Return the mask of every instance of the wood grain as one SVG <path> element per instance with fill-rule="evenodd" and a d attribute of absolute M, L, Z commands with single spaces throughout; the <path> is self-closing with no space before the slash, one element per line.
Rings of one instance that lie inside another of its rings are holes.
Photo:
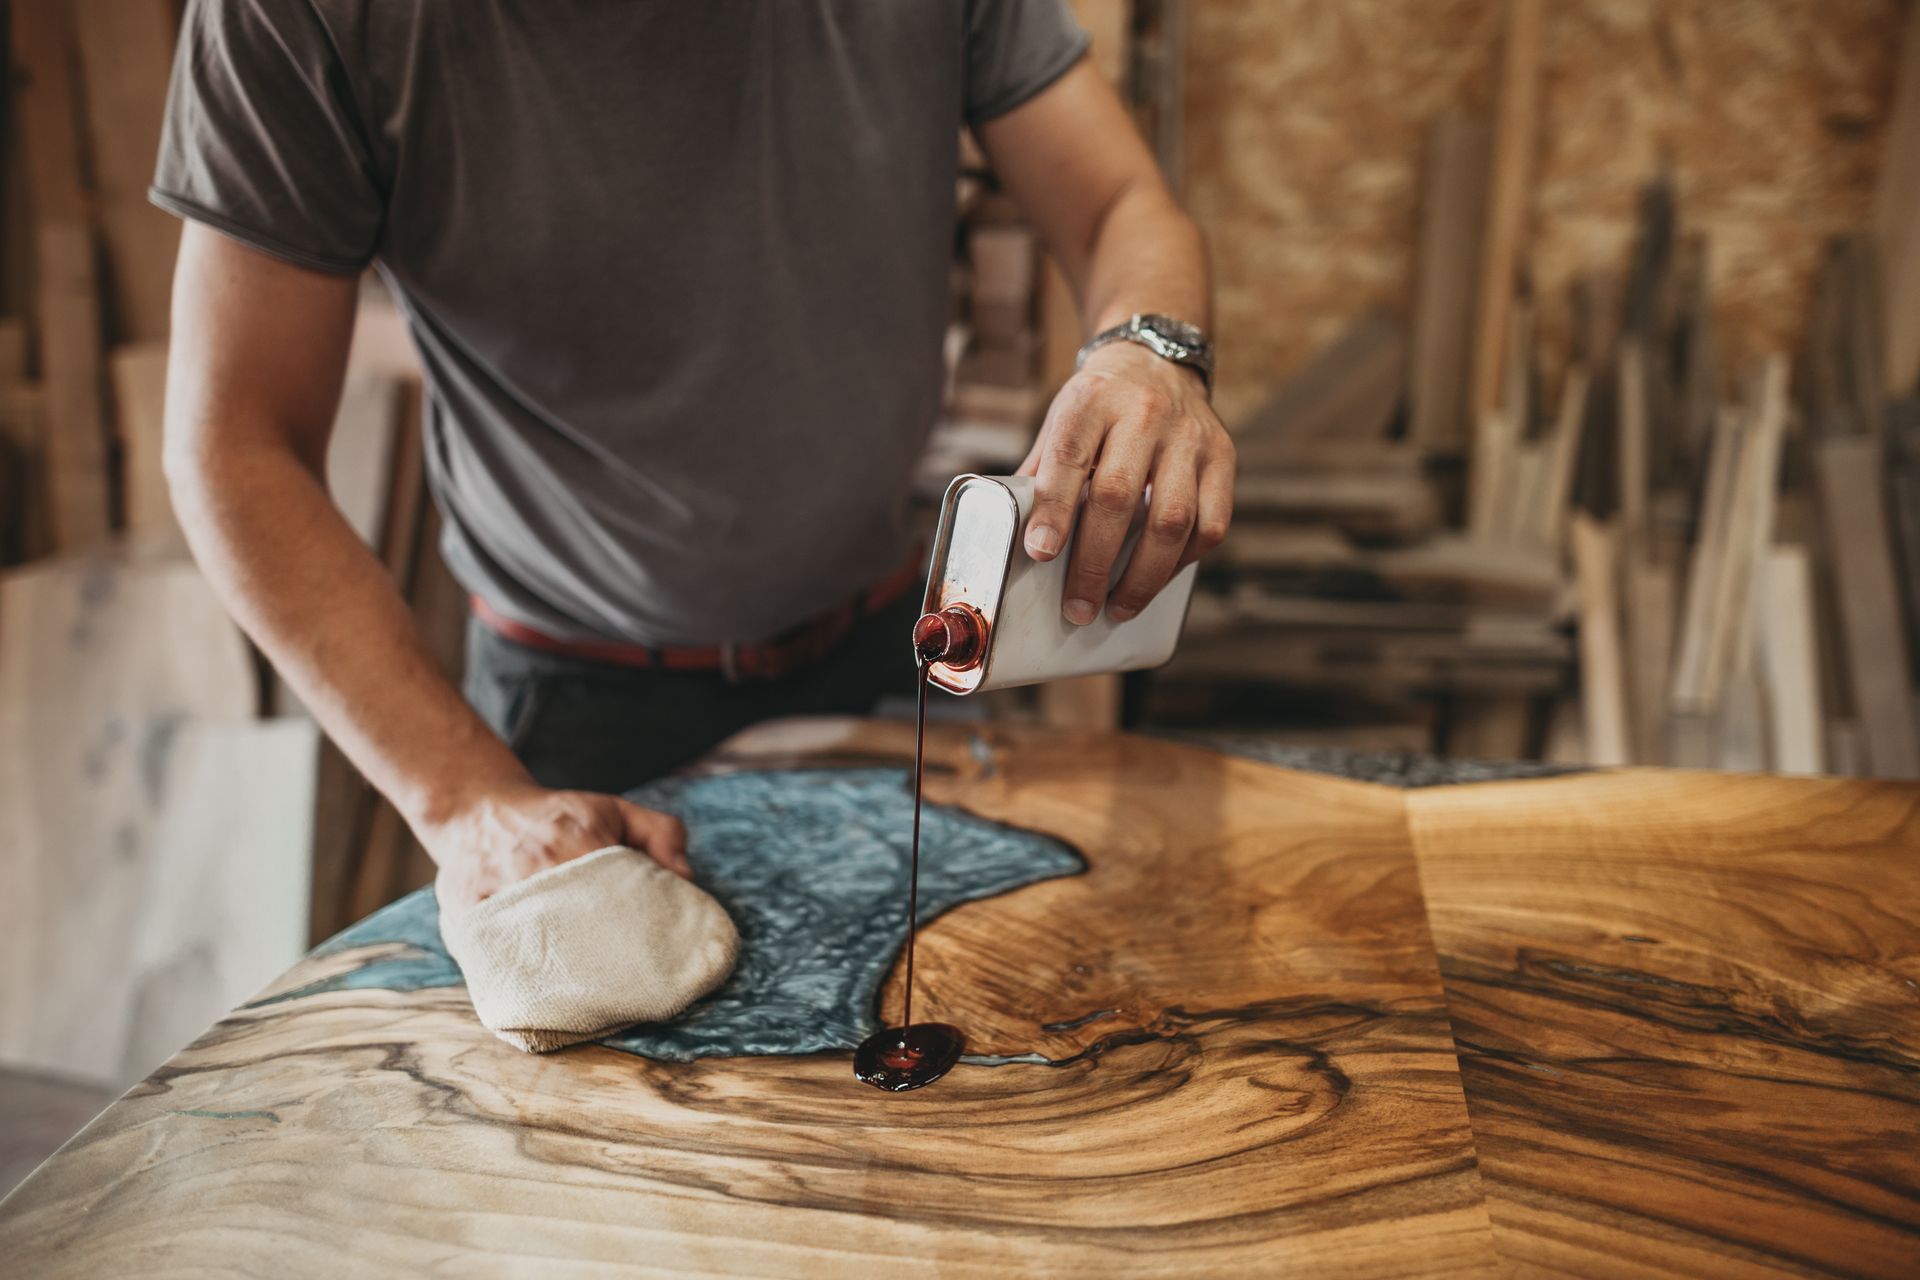
<path fill-rule="evenodd" d="M 1412 793 L 1408 805 L 1499 1250 L 1522 1271 L 1593 1275 L 1911 1274 L 1920 1241 L 1920 935 L 1920 788 L 1907 785 L 1638 771 Z"/>
<path fill-rule="evenodd" d="M 952 910 L 923 933 L 918 966 L 927 1016 L 963 1025 L 971 1051 L 1006 1065 L 964 1064 L 932 1089 L 891 1097 L 856 1084 L 845 1053 L 659 1065 L 597 1047 L 538 1059 L 513 1052 L 478 1027 L 460 991 L 342 992 L 249 1009 L 227 1019 L 94 1124 L 0 1210 L 0 1250 L 54 1276 L 221 1265 L 251 1273 L 624 1270 L 630 1274 L 848 1275 L 924 1258 L 942 1275 L 1367 1273 L 1489 1273 L 1495 1265 L 1401 805 L 1395 792 L 1125 737 L 935 734 L 929 798 L 1060 837 L 1086 851 L 1090 872 Z M 876 724 L 734 745 L 730 764 L 903 758 L 907 727 Z M 339 958 L 303 963 L 285 982 L 300 985 Z"/>
<path fill-rule="evenodd" d="M 1070 841 L 1088 854 L 1089 872 L 951 910 L 923 932 L 919 1000 L 967 1029 L 975 1058 L 924 1092 L 888 1097 L 853 1084 L 847 1053 L 658 1064 L 594 1047 L 528 1058 L 483 1032 L 458 990 L 326 992 L 235 1012 L 93 1123 L 0 1208 L 0 1252 L 31 1274 L 364 1273 L 850 1275 L 912 1265 L 940 1276 L 1195 1274 L 1909 1275 L 1920 1236 L 1920 936 L 1920 786 L 1633 771 L 1401 793 L 1132 738 L 949 727 L 930 738 L 931 798 Z M 702 769 L 898 764 L 911 744 L 905 725 L 801 720 L 764 726 L 727 743 Z M 367 958 L 351 952 L 303 961 L 271 990 L 288 992 Z"/>

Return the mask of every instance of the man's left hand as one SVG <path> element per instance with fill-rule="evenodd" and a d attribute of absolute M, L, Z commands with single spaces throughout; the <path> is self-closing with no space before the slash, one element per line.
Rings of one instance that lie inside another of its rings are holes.
<path fill-rule="evenodd" d="M 1063 613 L 1076 626 L 1094 621 L 1103 605 L 1116 623 L 1135 617 L 1179 569 L 1197 560 L 1224 540 L 1230 520 L 1235 469 L 1235 446 L 1209 404 L 1200 375 L 1135 343 L 1113 342 L 1093 352 L 1055 398 L 1034 445 L 1017 473 L 1036 477 L 1035 505 L 1025 536 L 1025 548 L 1036 561 L 1052 560 L 1073 530 L 1083 488 L 1085 495 L 1066 580 Z M 1108 597 L 1112 571 L 1143 494 L 1148 499 L 1145 525 L 1121 577 Z"/>

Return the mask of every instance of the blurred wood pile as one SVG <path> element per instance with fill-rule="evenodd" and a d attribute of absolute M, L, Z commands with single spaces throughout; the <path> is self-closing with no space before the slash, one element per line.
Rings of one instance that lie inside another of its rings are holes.
<path fill-rule="evenodd" d="M 1453 754 L 1920 777 L 1915 691 L 1920 659 L 1920 14 L 1910 17 L 1872 227 L 1835 240 L 1817 290 L 1807 350 L 1747 369 L 1721 369 L 1715 353 L 1710 243 L 1684 232 L 1671 183 L 1656 174 L 1645 187 L 1631 260 L 1580 283 L 1574 360 L 1552 383 L 1537 366 L 1526 263 L 1531 161 L 1537 147 L 1541 3 L 1510 3 L 1493 121 L 1452 113 L 1434 122 L 1427 153 L 1411 320 L 1368 314 L 1236 430 L 1242 453 L 1234 532 L 1205 577 L 1180 654 L 1155 680 L 1149 708 L 1155 720 L 1317 725 L 1314 741 L 1416 743 Z"/>
<path fill-rule="evenodd" d="M 61 919 L 51 905 L 85 896 L 104 912 L 88 926 L 147 957 L 88 970 L 101 981 L 161 982 L 180 955 L 272 956 L 265 969 L 237 960 L 211 977 L 190 965 L 172 995 L 104 988 L 84 973 L 54 983 L 29 929 L 14 932 L 20 975 L 116 1026 L 115 999 L 197 1011 L 173 1019 L 191 1033 L 319 939 L 431 877 L 431 867 L 395 813 L 362 782 L 242 639 L 191 562 L 169 500 L 162 458 L 171 279 L 180 230 L 175 218 L 147 203 L 179 19 L 176 0 L 14 0 L 0 7 L 11 75 L 0 161 L 0 733 L 0 862 L 57 869 L 6 893 L 25 921 Z M 465 604 L 437 554 L 437 517 L 426 493 L 420 430 L 421 376 L 399 314 L 375 281 L 368 280 L 327 465 L 327 484 L 348 520 L 392 571 L 452 677 L 459 677 Z M 225 941 L 202 932 L 217 911 L 162 913 L 166 877 L 213 849 L 233 860 L 291 859 L 291 872 L 264 887 L 237 866 L 191 868 L 195 884 L 255 884 L 254 928 L 231 928 Z M 71 1072 L 89 1056 L 114 1073 L 171 1033 L 134 1029 L 132 1048 L 87 1044 L 43 1065 Z M 0 1039 L 0 1058 L 50 1038 L 44 1023 L 29 1019 Z"/>

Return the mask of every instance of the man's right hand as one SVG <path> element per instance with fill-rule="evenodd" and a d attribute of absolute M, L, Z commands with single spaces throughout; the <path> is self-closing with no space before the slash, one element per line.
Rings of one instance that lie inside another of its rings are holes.
<path fill-rule="evenodd" d="M 550 790 L 529 782 L 487 794 L 421 830 L 421 841 L 440 868 L 435 889 L 442 910 L 457 913 L 538 872 L 612 845 L 625 845 L 644 852 L 669 871 L 691 879 L 684 825 L 679 819 L 606 794 Z"/>

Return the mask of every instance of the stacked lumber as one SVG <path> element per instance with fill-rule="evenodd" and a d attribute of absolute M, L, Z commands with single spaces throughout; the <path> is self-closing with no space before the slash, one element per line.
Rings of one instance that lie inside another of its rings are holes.
<path fill-rule="evenodd" d="M 398 819 L 348 767 L 282 685 L 269 679 L 265 700 L 256 695 L 258 659 L 224 620 L 201 618 L 211 598 L 189 558 L 161 467 L 171 281 L 179 224 L 146 200 L 163 117 L 178 10 L 175 0 L 15 0 L 4 12 L 11 75 L 6 180 L 27 197 L 6 207 L 7 262 L 24 262 L 32 284 L 7 289 L 20 314 L 0 317 L 0 566 L 14 566 L 0 582 L 8 616 L 0 619 L 0 670 L 14 685 L 0 732 L 0 779 L 39 807 L 17 806 L 0 857 L 21 868 L 72 862 L 72 844 L 119 839 L 99 822 L 137 824 L 152 853 L 88 892 L 164 901 L 155 866 L 177 863 L 180 877 L 213 875 L 206 850 L 241 847 L 211 833 L 272 828 L 254 855 L 294 848 L 256 922 L 280 931 L 288 955 L 429 878 L 430 867 Z M 438 558 L 436 520 L 426 496 L 420 434 L 421 374 L 398 311 L 376 286 L 365 294 L 326 469 L 329 487 L 346 518 L 395 575 L 451 676 L 458 677 L 465 602 Z M 42 723 L 88 726 L 152 723 L 171 737 L 146 744 L 147 761 L 184 760 L 163 778 L 130 765 L 109 779 L 131 793 L 109 804 L 56 778 Z M 56 660 L 54 621 L 77 597 L 113 586 L 106 639 L 159 637 L 170 667 L 154 672 L 133 648 L 102 652 L 86 670 Z M 257 802 L 256 808 L 217 804 L 222 779 Z M 111 1074 L 148 1051 L 139 1044 L 101 1058 Z M 218 715 L 206 714 L 190 694 L 205 687 L 223 690 Z M 285 959 L 264 940 L 253 950 L 277 959 L 245 980 L 257 984 Z M 0 1048 L 53 1035 L 37 1023 Z M 173 1049 L 169 1022 L 151 1034 L 159 1051 Z M 209 1014 L 248 991 L 222 988 Z M 197 626 L 220 641 L 187 644 Z M 76 826 L 59 815 L 95 814 Z M 226 868 L 238 885 L 259 883 Z"/>
<path fill-rule="evenodd" d="M 1492 122 L 1449 111 L 1431 126 L 1419 213 L 1410 331 L 1389 311 L 1364 313 L 1235 429 L 1242 460 L 1233 533 L 1207 566 L 1180 654 L 1156 679 L 1148 714 L 1170 725 L 1223 719 L 1324 738 L 1328 694 L 1351 703 L 1350 732 L 1363 738 L 1383 724 L 1431 726 L 1429 750 L 1578 761 L 1920 777 L 1914 690 L 1920 679 L 1920 349 L 1914 342 L 1920 244 L 1920 14 L 1911 18 L 1873 228 L 1837 239 L 1811 299 L 1810 338 L 1799 375 L 1782 353 L 1743 369 L 1723 369 L 1712 325 L 1710 244 L 1687 230 L 1671 179 L 1658 173 L 1643 188 L 1632 247 L 1617 270 L 1594 270 L 1571 299 L 1578 326 L 1565 368 L 1549 376 L 1535 343 L 1527 239 L 1542 17 L 1539 0 L 1510 0 Z"/>

